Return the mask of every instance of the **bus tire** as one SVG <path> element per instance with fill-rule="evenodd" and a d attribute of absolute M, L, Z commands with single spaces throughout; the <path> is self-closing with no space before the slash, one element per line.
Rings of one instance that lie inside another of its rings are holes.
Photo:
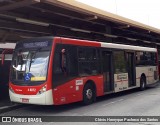
<path fill-rule="evenodd" d="M 140 90 L 142 91 L 146 89 L 146 81 L 145 77 L 142 76 L 140 80 Z"/>
<path fill-rule="evenodd" d="M 83 93 L 83 103 L 84 105 L 88 105 L 92 103 L 96 100 L 96 97 L 95 90 L 92 84 L 88 83 L 84 86 Z"/>

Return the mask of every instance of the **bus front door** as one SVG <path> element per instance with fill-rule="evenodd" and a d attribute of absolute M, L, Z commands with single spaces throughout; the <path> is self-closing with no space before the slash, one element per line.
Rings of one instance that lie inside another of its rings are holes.
<path fill-rule="evenodd" d="M 135 58 L 134 53 L 130 52 L 127 52 L 127 63 L 128 67 L 127 65 L 128 71 L 128 81 L 129 87 L 135 86 L 136 85 L 136 81 L 135 70 Z"/>
<path fill-rule="evenodd" d="M 102 60 L 103 70 L 104 84 L 104 93 L 110 92 L 113 91 L 113 83 L 112 85 L 113 82 L 113 78 L 112 67 L 111 63 L 112 65 L 111 61 L 112 63 L 112 53 L 108 51 L 102 51 Z"/>

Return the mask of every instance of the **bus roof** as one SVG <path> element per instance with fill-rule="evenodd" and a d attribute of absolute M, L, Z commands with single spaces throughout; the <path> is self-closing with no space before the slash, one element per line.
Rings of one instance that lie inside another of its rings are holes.
<path fill-rule="evenodd" d="M 107 48 L 118 49 L 127 50 L 142 51 L 153 52 L 157 52 L 157 49 L 156 48 L 146 47 L 139 46 L 129 45 L 121 44 L 111 43 L 107 43 L 107 41 L 105 42 L 96 41 L 84 40 L 69 38 L 61 37 L 59 38 L 64 39 L 71 42 L 68 43 L 72 44 L 82 45 L 83 47 L 83 45 L 86 46 L 94 46 Z M 77 40 L 78 44 L 74 42 L 76 42 Z M 65 42 L 67 43 L 69 42 Z"/>
<path fill-rule="evenodd" d="M 111 43 L 96 41 L 83 40 L 70 38 L 60 37 L 56 37 L 58 38 L 65 39 L 71 42 L 69 43 L 72 44 L 76 44 L 74 43 L 75 41 L 79 41 L 78 44 L 81 45 L 85 45 L 83 44 L 87 45 L 85 44 L 90 43 L 91 47 L 93 42 L 94 45 L 94 43 L 98 44 L 99 47 L 110 48 L 116 49 L 129 50 L 140 51 L 153 52 L 157 52 L 157 49 L 155 48 L 147 47 L 137 46 L 129 45 L 121 44 Z M 37 40 L 35 41 L 39 40 L 41 41 L 43 39 L 53 39 L 53 36 L 47 36 L 45 37 L 37 37 L 29 39 L 23 40 L 20 42 L 28 42 L 34 40 L 34 41 Z M 13 49 L 15 47 L 15 43 L 7 43 L 9 44 L 4 44 L 2 47 L 3 48 L 5 48 L 5 46 L 8 47 L 12 45 Z M 0 43 L 0 47 L 1 49 L 1 44 Z M 74 39 L 74 42 L 73 41 Z"/>
<path fill-rule="evenodd" d="M 156 48 L 144 47 L 139 46 L 127 45 L 120 44 L 110 43 L 105 43 L 101 42 L 101 47 L 110 48 L 120 49 L 129 50 L 142 51 L 153 52 L 157 52 L 157 49 Z"/>
<path fill-rule="evenodd" d="M 0 48 L 5 49 L 14 49 L 16 45 L 16 43 L 0 43 Z"/>
<path fill-rule="evenodd" d="M 78 41 L 79 41 L 78 44 L 79 45 L 83 45 L 94 46 L 92 45 L 99 44 L 95 46 L 99 47 L 109 48 L 116 49 L 129 50 L 140 51 L 153 52 L 157 52 L 157 49 L 156 48 L 146 47 L 139 46 L 129 45 L 121 44 L 111 43 L 96 41 L 84 40 L 69 38 L 61 37 L 59 38 L 65 39 L 69 41 L 70 41 L 71 44 L 76 44 L 73 42 Z M 87 44 L 88 43 L 90 44 Z"/>

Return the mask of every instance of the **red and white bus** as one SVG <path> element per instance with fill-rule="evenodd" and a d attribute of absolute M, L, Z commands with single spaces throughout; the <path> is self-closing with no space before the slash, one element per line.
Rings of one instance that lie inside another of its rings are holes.
<path fill-rule="evenodd" d="M 14 49 L 16 44 L 14 43 L 0 43 L 0 87 L 4 86 L 8 86 L 9 80 L 10 65 L 12 60 L 12 56 L 13 50 Z"/>
<path fill-rule="evenodd" d="M 45 105 L 59 105 L 82 101 L 86 104 L 90 104 L 96 100 L 96 97 L 104 95 L 111 93 L 114 93 L 139 87 L 143 91 L 147 86 L 158 82 L 158 74 L 157 49 L 155 48 L 144 47 L 100 42 L 74 39 L 59 37 L 42 37 L 38 38 L 28 39 L 17 43 L 13 57 L 12 64 L 10 79 L 9 89 L 10 99 L 13 102 L 34 104 Z"/>

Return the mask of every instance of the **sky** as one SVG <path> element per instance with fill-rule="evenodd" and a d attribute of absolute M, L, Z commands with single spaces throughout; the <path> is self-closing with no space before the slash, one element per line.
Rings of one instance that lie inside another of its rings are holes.
<path fill-rule="evenodd" d="M 75 0 L 89 5 L 106 11 L 109 12 L 125 17 L 142 23 L 160 29 L 160 0 Z"/>

